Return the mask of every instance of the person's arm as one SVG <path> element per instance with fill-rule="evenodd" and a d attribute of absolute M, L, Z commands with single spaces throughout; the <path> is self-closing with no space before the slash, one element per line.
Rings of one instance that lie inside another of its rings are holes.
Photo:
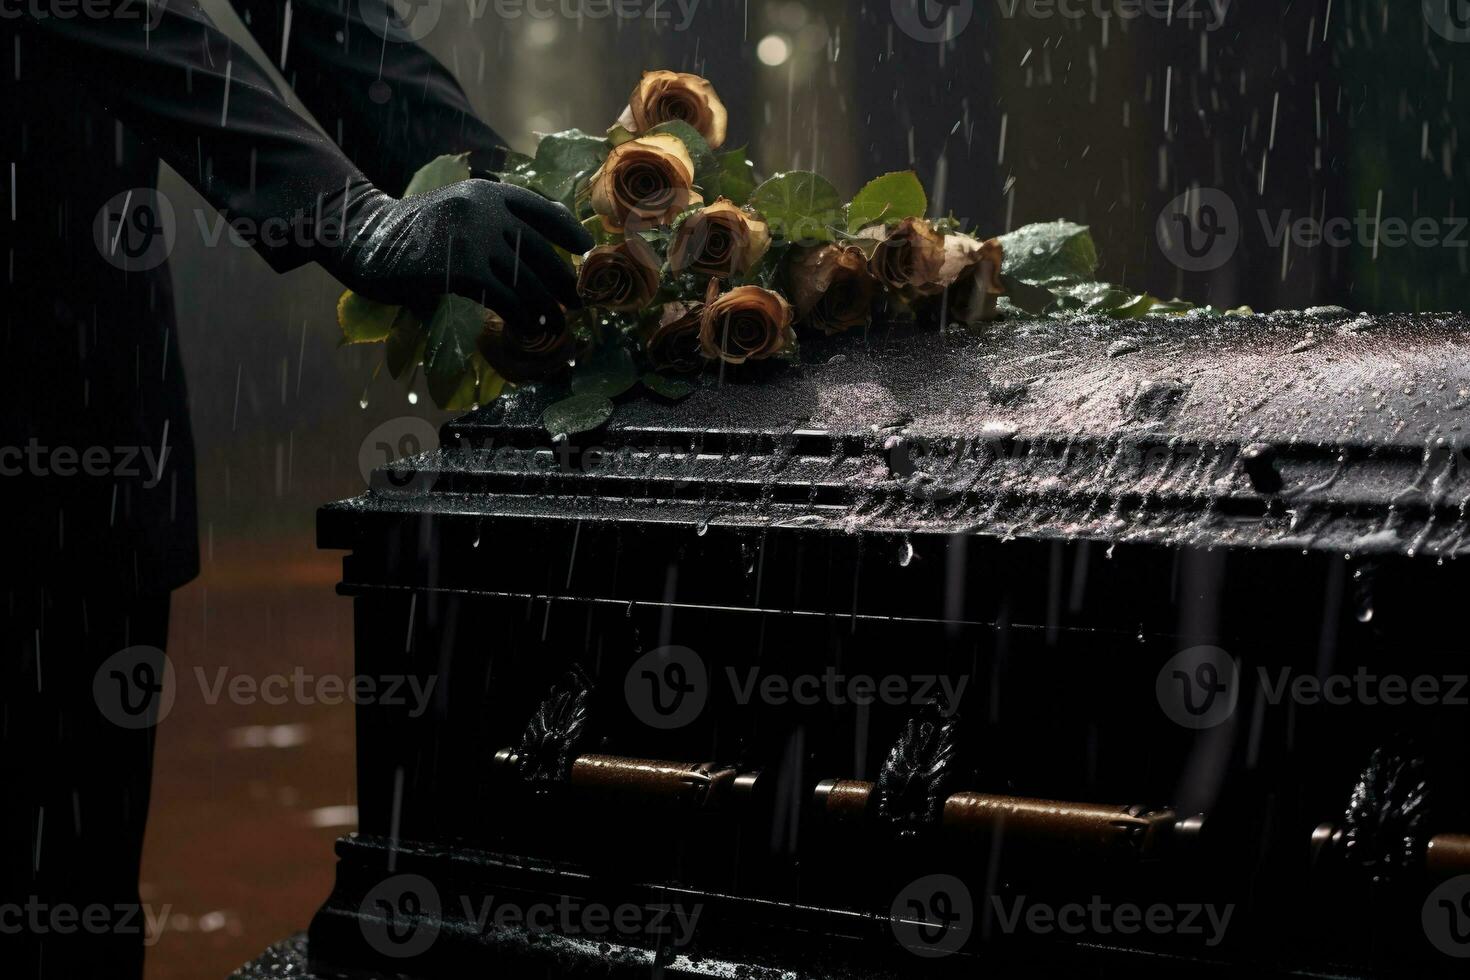
<path fill-rule="evenodd" d="M 591 248 L 590 239 L 565 209 L 518 187 L 474 179 L 403 201 L 381 191 L 331 142 L 285 104 L 251 56 L 221 33 L 194 0 L 177 0 L 146 7 L 130 0 L 91 0 L 86 17 L 58 18 L 26 8 L 28 31 L 24 38 L 41 49 L 27 62 L 60 79 L 78 81 L 232 221 L 242 218 L 255 225 L 254 248 L 279 272 L 315 260 L 356 292 L 389 302 L 425 303 L 447 291 L 481 301 L 511 322 L 560 317 L 560 305 L 576 305 L 575 278 L 550 243 L 578 252 Z M 152 26 L 137 13 L 147 10 Z"/>
<path fill-rule="evenodd" d="M 381 188 L 400 192 L 417 169 L 440 154 L 471 152 L 474 167 L 495 171 L 504 159 L 506 142 L 475 113 L 464 91 L 446 67 L 412 39 L 439 23 L 437 6 L 403 4 L 417 20 L 389 22 L 390 0 L 230 0 L 252 35 L 275 63 L 301 100 L 350 159 Z"/>

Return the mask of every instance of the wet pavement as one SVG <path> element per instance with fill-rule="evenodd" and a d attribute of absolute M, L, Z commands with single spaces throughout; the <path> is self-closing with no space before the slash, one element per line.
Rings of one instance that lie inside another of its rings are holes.
<path fill-rule="evenodd" d="M 308 534 L 283 539 L 231 544 L 229 562 L 208 563 L 201 578 L 175 594 L 169 651 L 179 684 L 176 702 L 159 730 L 153 797 L 142 874 L 142 899 L 159 925 L 148 959 L 148 980 L 220 980 L 268 946 L 304 928 L 331 888 L 334 840 L 355 827 L 353 720 L 350 703 L 329 704 L 331 689 L 313 693 L 321 676 L 351 676 L 351 603 L 334 595 L 341 554 L 317 551 Z"/>

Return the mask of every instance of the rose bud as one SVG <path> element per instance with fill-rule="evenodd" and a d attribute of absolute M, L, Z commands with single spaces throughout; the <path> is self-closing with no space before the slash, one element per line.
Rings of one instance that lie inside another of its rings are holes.
<path fill-rule="evenodd" d="M 1006 291 L 998 279 L 1003 263 L 1003 247 L 998 239 L 993 238 L 982 243 L 976 242 L 976 247 L 968 252 L 968 261 L 946 285 L 947 319 L 968 326 L 996 318 L 996 299 Z"/>
<path fill-rule="evenodd" d="M 700 344 L 705 357 L 740 366 L 748 360 L 761 360 L 780 353 L 790 347 L 796 340 L 792 328 L 792 310 L 786 299 L 778 293 L 755 286 L 746 285 L 737 287 L 705 303 L 700 330 Z M 712 279 L 709 292 L 713 295 L 718 290 L 718 280 Z"/>
<path fill-rule="evenodd" d="M 771 237 L 768 225 L 758 213 L 738 207 L 726 198 L 719 198 L 716 202 L 686 217 L 677 230 L 669 252 L 670 265 L 675 273 L 691 272 L 695 274 L 727 278 L 749 274 L 770 248 Z"/>
<path fill-rule="evenodd" d="M 630 98 L 628 104 L 617 123 L 636 136 L 664 122 L 678 121 L 687 123 L 700 133 L 712 149 L 718 149 L 726 139 L 727 111 L 710 83 L 698 75 L 660 70 L 645 72 Z"/>
<path fill-rule="evenodd" d="M 944 241 L 927 219 L 905 218 L 891 233 L 885 233 L 884 226 L 871 226 L 862 230 L 858 236 L 879 241 L 869 260 L 870 273 L 884 286 L 910 301 L 925 295 L 927 290 L 932 291 L 945 261 Z"/>
<path fill-rule="evenodd" d="M 707 363 L 701 351 L 700 331 L 703 314 L 703 304 L 674 302 L 664 306 L 658 326 L 651 332 L 645 344 L 645 350 L 655 370 L 682 373 L 694 373 L 702 369 Z"/>
<path fill-rule="evenodd" d="M 701 203 L 702 199 L 693 189 L 694 165 L 684 142 L 668 134 L 653 134 L 621 144 L 613 149 L 591 181 L 591 204 L 609 231 L 617 232 L 632 224 L 636 228 L 649 228 L 668 224 L 689 205 Z"/>
<path fill-rule="evenodd" d="M 578 293 L 587 305 L 618 311 L 636 312 L 649 304 L 659 288 L 660 262 L 652 247 L 638 235 L 632 234 L 621 243 L 596 247 L 583 258 L 578 278 Z"/>
<path fill-rule="evenodd" d="M 568 370 L 574 347 L 574 338 L 569 326 L 560 317 L 554 322 L 510 326 L 494 311 L 487 311 L 483 330 L 477 339 L 477 349 L 497 372 L 508 381 L 516 384 L 553 379 Z"/>
<path fill-rule="evenodd" d="M 868 323 L 877 286 L 868 269 L 868 259 L 857 246 L 830 244 L 800 251 L 791 261 L 788 272 L 797 320 L 829 335 L 837 334 Z"/>

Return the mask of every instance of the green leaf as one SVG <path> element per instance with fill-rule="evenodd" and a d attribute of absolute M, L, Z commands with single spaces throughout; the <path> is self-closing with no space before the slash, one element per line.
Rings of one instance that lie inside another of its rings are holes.
<path fill-rule="evenodd" d="M 641 379 L 642 384 L 658 397 L 673 401 L 679 401 L 691 394 L 695 389 L 694 385 L 683 379 L 671 377 L 652 372 L 648 372 L 643 375 Z"/>
<path fill-rule="evenodd" d="M 813 242 L 831 241 L 834 227 L 841 222 L 842 203 L 836 187 L 816 173 L 797 171 L 775 175 L 757 187 L 748 202 L 765 217 L 773 235 L 790 241 Z"/>
<path fill-rule="evenodd" d="M 507 153 L 505 160 L 498 176 L 502 182 L 526 188 L 531 190 L 535 171 L 535 163 L 534 158 L 512 151 Z"/>
<path fill-rule="evenodd" d="M 526 174 L 535 170 L 535 161 L 533 157 L 513 151 L 508 151 L 503 162 L 501 174 Z"/>
<path fill-rule="evenodd" d="M 1096 248 L 1088 228 L 1065 221 L 1028 225 L 999 239 L 1005 251 L 1004 272 L 1012 278 L 1045 285 L 1087 282 L 1094 278 L 1098 262 Z"/>
<path fill-rule="evenodd" d="M 1057 297 L 1047 289 L 1003 275 L 999 278 L 1006 291 L 1006 296 L 1013 305 L 1026 312 L 1035 315 L 1043 315 L 1056 303 Z"/>
<path fill-rule="evenodd" d="M 1071 305 L 1079 309 L 1094 307 L 1100 310 L 1108 306 L 1109 292 L 1121 292 L 1108 283 L 1088 281 L 1087 282 L 1065 283 L 1057 283 L 1052 288 L 1059 298 L 1071 300 Z"/>
<path fill-rule="evenodd" d="M 886 174 L 871 181 L 853 198 L 848 215 L 848 231 L 854 234 L 868 225 L 881 221 L 887 224 L 897 223 L 905 218 L 925 216 L 928 208 L 927 195 L 917 175 L 911 170 Z"/>
<path fill-rule="evenodd" d="M 575 394 L 597 395 L 607 398 L 613 398 L 624 393 L 635 385 L 639 379 L 632 357 L 626 348 L 616 344 L 611 344 L 598 350 L 589 358 L 580 360 L 571 380 L 571 388 Z"/>
<path fill-rule="evenodd" d="M 385 344 L 385 358 L 391 377 L 398 380 L 412 367 L 423 360 L 426 340 L 426 332 L 423 322 L 411 311 L 404 307 L 396 318 Z"/>
<path fill-rule="evenodd" d="M 1147 294 L 1136 295 L 1119 290 L 1110 295 L 1105 308 L 1098 311 L 1120 319 L 1137 319 L 1146 315 L 1158 302 L 1157 298 Z"/>
<path fill-rule="evenodd" d="M 1105 315 L 1121 319 L 1138 319 L 1148 314 L 1160 301 L 1152 295 L 1135 293 L 1116 285 L 1103 282 L 1084 282 L 1055 287 L 1060 299 L 1059 308 L 1071 312 L 1079 312 L 1094 315 Z"/>
<path fill-rule="evenodd" d="M 466 369 L 456 390 L 438 406 L 447 411 L 466 411 L 495 400 L 504 388 L 505 382 L 476 350 L 469 358 Z"/>
<path fill-rule="evenodd" d="M 636 138 L 633 133 L 620 123 L 615 123 L 607 132 L 607 138 L 611 146 L 615 147 Z"/>
<path fill-rule="evenodd" d="M 534 173 L 529 173 L 531 189 L 570 208 L 575 208 L 577 194 L 583 182 L 599 169 L 611 150 L 607 139 L 587 134 L 577 129 L 562 132 L 543 136 L 538 145 L 534 163 Z"/>
<path fill-rule="evenodd" d="M 542 424 L 552 435 L 565 434 L 570 435 L 593 430 L 604 424 L 611 416 L 614 410 L 613 403 L 605 396 L 590 394 L 577 394 L 549 406 L 543 413 Z"/>
<path fill-rule="evenodd" d="M 349 344 L 381 342 L 387 339 L 401 307 L 379 303 L 361 296 L 351 291 L 345 291 L 339 299 L 337 309 L 338 322 L 343 332 L 344 342 Z"/>
<path fill-rule="evenodd" d="M 713 195 L 719 192 L 718 185 L 722 174 L 720 163 L 704 138 L 691 124 L 676 120 L 659 124 L 647 131 L 652 134 L 666 134 L 674 136 L 685 144 L 695 167 L 694 182 L 712 200 Z"/>
<path fill-rule="evenodd" d="M 485 405 L 496 400 L 504 391 L 508 383 L 477 351 L 473 359 L 480 372 L 480 378 L 478 404 Z"/>
<path fill-rule="evenodd" d="M 470 178 L 469 153 L 452 155 L 443 155 L 436 158 L 418 170 L 411 179 L 403 197 L 417 196 Z"/>
<path fill-rule="evenodd" d="M 447 295 L 441 299 L 428 325 L 424 355 L 425 375 L 430 393 L 437 405 L 444 408 L 453 400 L 464 384 L 466 374 L 471 373 L 471 355 L 476 352 L 476 341 L 483 329 L 486 311 L 480 304 L 456 295 Z"/>
<path fill-rule="evenodd" d="M 719 154 L 717 158 L 720 170 L 718 181 L 718 194 L 727 198 L 737 205 L 745 205 L 749 200 L 757 184 L 756 172 L 753 164 L 747 157 L 747 150 L 743 147 L 735 150 Z"/>
<path fill-rule="evenodd" d="M 1159 316 L 1174 315 L 1191 311 L 1197 308 L 1193 302 L 1176 298 L 1168 301 L 1159 300 L 1148 312 L 1149 316 Z"/>

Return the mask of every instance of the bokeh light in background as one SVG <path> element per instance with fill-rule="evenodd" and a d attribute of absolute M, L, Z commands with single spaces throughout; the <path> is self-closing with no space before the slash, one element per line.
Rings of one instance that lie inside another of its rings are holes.
<path fill-rule="evenodd" d="M 786 63 L 790 56 L 791 50 L 790 44 L 785 37 L 779 34 L 770 34 L 761 39 L 757 46 L 757 56 L 762 64 L 771 67 L 777 67 Z"/>

